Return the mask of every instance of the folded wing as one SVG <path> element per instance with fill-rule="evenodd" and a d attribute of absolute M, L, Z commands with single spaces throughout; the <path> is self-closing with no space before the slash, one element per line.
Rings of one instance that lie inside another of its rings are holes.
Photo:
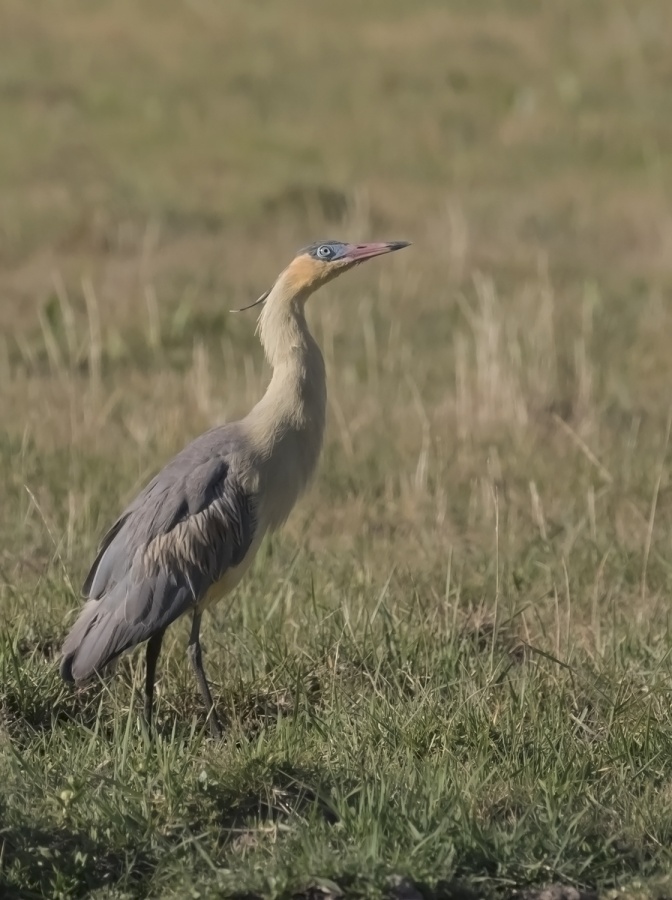
<path fill-rule="evenodd" d="M 211 586 L 219 581 L 227 570 L 243 561 L 255 532 L 255 499 L 232 474 L 231 463 L 234 453 L 239 460 L 242 451 L 234 433 L 227 435 L 223 428 L 200 437 L 164 468 L 130 505 L 106 535 L 82 590 L 87 601 L 63 646 L 61 673 L 66 680 L 80 682 L 103 670 L 116 657 L 159 632 L 200 601 Z"/>

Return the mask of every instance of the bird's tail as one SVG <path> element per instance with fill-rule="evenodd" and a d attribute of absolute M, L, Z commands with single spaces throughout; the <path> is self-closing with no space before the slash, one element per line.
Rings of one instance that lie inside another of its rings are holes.
<path fill-rule="evenodd" d="M 109 654 L 109 640 L 100 640 L 101 636 L 108 630 L 104 627 L 109 616 L 105 615 L 104 603 L 96 599 L 90 599 L 84 605 L 74 625 L 64 641 L 60 666 L 61 677 L 67 682 L 76 683 L 85 682 L 97 674 L 101 674 L 117 653 Z"/>
<path fill-rule="evenodd" d="M 168 568 L 148 577 L 134 581 L 125 578 L 113 586 L 109 593 L 99 599 L 90 598 L 85 602 L 79 616 L 63 644 L 60 671 L 66 681 L 80 683 L 102 673 L 119 656 L 163 630 L 185 612 L 194 607 L 194 593 L 191 584 L 185 579 L 178 580 Z"/>

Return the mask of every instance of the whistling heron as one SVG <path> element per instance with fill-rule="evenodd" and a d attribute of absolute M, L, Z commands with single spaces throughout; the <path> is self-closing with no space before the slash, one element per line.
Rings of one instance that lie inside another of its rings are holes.
<path fill-rule="evenodd" d="M 203 610 L 234 588 L 250 565 L 266 532 L 276 530 L 286 519 L 313 474 L 321 449 L 325 420 L 326 390 L 323 356 L 306 323 L 304 308 L 308 296 L 331 279 L 365 260 L 409 246 L 406 242 L 352 244 L 325 240 L 305 247 L 279 276 L 272 288 L 251 306 L 264 303 L 257 326 L 265 355 L 274 371 L 265 395 L 244 419 L 209 430 L 184 448 L 141 492 L 106 534 L 82 590 L 86 601 L 62 648 L 61 674 L 65 680 L 78 683 L 89 679 L 126 651 L 146 641 L 145 718 L 151 724 L 156 668 L 165 629 L 186 611 L 193 614 L 188 650 L 213 736 L 220 737 L 221 730 L 202 663 L 199 633 Z"/>

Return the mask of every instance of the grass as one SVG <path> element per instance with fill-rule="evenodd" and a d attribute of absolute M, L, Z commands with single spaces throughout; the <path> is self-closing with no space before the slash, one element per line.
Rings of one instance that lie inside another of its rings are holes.
<path fill-rule="evenodd" d="M 666 0 L 548 4 L 423 0 L 322 4 L 197 0 L 100 3 L 5 0 L 0 11 L 0 500 L 0 894 L 15 898 L 289 897 L 532 898 L 544 884 L 572 885 L 603 900 L 663 898 L 672 894 L 672 708 L 670 402 L 672 119 L 671 11 Z M 150 475 L 192 436 L 247 409 L 267 383 L 252 318 L 226 312 L 257 297 L 296 248 L 319 236 L 412 240 L 413 248 L 348 274 L 313 300 L 310 316 L 328 365 L 330 399 L 327 441 L 317 481 L 282 532 L 266 545 L 234 598 L 211 614 L 204 628 L 206 664 L 229 731 L 222 746 L 208 740 L 185 657 L 186 623 L 171 628 L 161 663 L 157 740 L 150 741 L 137 720 L 142 654 L 124 660 L 114 681 L 74 694 L 58 680 L 56 653 L 79 603 L 78 591 L 103 530 Z"/>

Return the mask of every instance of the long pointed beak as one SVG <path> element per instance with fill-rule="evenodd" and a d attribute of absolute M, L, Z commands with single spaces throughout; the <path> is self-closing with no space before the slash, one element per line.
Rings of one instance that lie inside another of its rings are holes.
<path fill-rule="evenodd" d="M 409 242 L 401 241 L 394 241 L 392 242 L 374 242 L 348 245 L 347 249 L 343 255 L 342 259 L 355 262 L 359 262 L 368 259 L 404 248 L 410 245 Z"/>

